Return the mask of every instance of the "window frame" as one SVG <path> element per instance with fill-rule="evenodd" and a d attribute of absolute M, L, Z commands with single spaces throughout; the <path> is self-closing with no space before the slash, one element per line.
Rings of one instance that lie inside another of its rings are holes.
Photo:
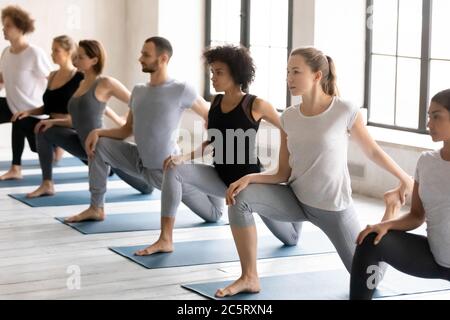
<path fill-rule="evenodd" d="M 429 99 L 430 77 L 431 56 L 432 8 L 432 0 L 422 0 L 422 14 L 421 57 L 421 62 L 419 110 L 419 114 L 418 129 L 409 128 L 396 125 L 389 125 L 370 121 L 371 106 L 370 102 L 371 98 L 372 60 L 373 50 L 373 29 L 368 26 L 367 23 L 371 19 L 374 0 L 366 0 L 366 51 L 365 79 L 364 106 L 367 110 L 368 125 L 378 127 L 403 131 L 414 132 L 424 134 L 428 134 L 427 125 L 427 114 Z M 405 57 L 398 54 L 398 32 L 399 10 L 397 9 L 397 51 L 395 55 L 387 55 L 396 58 L 396 87 L 397 85 L 398 58 Z M 396 110 L 397 104 L 395 101 L 394 112 L 394 123 L 396 118 Z M 397 98 L 397 86 L 395 89 L 395 98 Z M 397 7 L 398 9 L 401 1 L 398 1 Z"/>
<path fill-rule="evenodd" d="M 251 0 L 241 0 L 241 13 L 240 44 L 246 48 L 250 48 L 251 40 L 250 34 Z M 205 0 L 205 48 L 210 47 L 212 41 L 211 37 L 212 9 L 212 0 Z M 288 59 L 293 45 L 293 0 L 288 0 L 288 28 L 287 51 L 286 61 Z M 210 86 L 211 82 L 210 77 L 210 71 L 205 65 L 204 72 L 204 97 L 209 100 L 211 96 Z M 286 85 L 286 107 L 290 106 L 292 99 L 289 90 Z M 286 109 L 278 109 L 279 112 L 283 112 Z"/>

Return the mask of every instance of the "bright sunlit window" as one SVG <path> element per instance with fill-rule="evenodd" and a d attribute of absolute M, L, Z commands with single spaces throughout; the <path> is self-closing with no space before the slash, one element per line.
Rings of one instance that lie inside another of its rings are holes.
<path fill-rule="evenodd" d="M 256 65 L 256 79 L 250 88 L 250 92 L 270 102 L 279 110 L 285 109 L 289 102 L 289 98 L 286 83 L 286 72 L 288 55 L 291 49 L 291 30 L 292 0 L 207 0 L 207 20 L 206 45 L 211 46 L 227 44 L 242 45 L 250 49 Z M 208 96 L 215 93 L 209 82 L 209 73 L 207 73 L 206 79 L 207 89 L 204 95 Z"/>
<path fill-rule="evenodd" d="M 367 58 L 370 62 L 370 71 L 366 77 L 368 93 L 369 124 L 391 128 L 426 133 L 426 111 L 431 96 L 439 91 L 450 87 L 448 76 L 450 69 L 450 49 L 446 30 L 450 29 L 450 23 L 446 16 L 450 9 L 450 1 L 444 0 L 370 0 L 368 4 L 368 13 L 370 21 L 368 25 L 369 47 Z"/>

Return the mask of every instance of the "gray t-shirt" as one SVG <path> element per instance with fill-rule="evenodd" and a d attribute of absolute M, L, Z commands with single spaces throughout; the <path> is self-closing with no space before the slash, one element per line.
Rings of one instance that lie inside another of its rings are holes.
<path fill-rule="evenodd" d="M 443 267 L 450 268 L 450 162 L 443 160 L 439 151 L 424 152 L 419 159 L 415 175 L 415 179 L 419 186 L 419 196 L 422 202 L 425 212 L 427 227 L 427 232 L 430 248 L 437 263 Z"/>
<path fill-rule="evenodd" d="M 179 148 L 177 144 L 179 128 L 183 112 L 187 109 L 192 107 L 198 95 L 194 89 L 185 83 L 170 79 L 161 86 L 153 87 L 148 84 L 137 85 L 133 90 L 130 103 L 130 106 L 133 113 L 133 123 L 135 139 L 142 162 L 144 166 L 149 169 L 162 169 L 164 160 L 171 155 L 179 153 Z"/>
<path fill-rule="evenodd" d="M 352 204 L 352 197 L 351 182 L 347 164 L 347 156 L 349 135 L 360 109 L 336 96 L 327 110 L 318 116 L 306 116 L 302 114 L 299 106 L 289 107 L 281 117 L 282 127 L 288 137 L 288 148 L 290 155 L 289 161 L 292 171 L 289 184 L 299 200 L 306 205 L 323 210 L 336 212 L 345 210 Z"/>

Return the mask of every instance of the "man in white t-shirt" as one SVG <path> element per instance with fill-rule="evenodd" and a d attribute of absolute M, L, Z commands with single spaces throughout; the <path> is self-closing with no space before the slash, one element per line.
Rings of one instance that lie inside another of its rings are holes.
<path fill-rule="evenodd" d="M 12 44 L 4 50 L 1 56 L 0 63 L 0 86 L 5 88 L 6 94 L 6 98 L 0 98 L 0 124 L 10 122 L 13 115 L 19 112 L 37 108 L 43 105 L 42 98 L 47 86 L 47 77 L 52 69 L 52 65 L 42 49 L 29 44 L 24 36 L 34 31 L 34 22 L 26 11 L 17 6 L 8 6 L 2 10 L 2 19 L 4 38 Z M 35 148 L 34 136 L 25 137 L 24 133 L 13 122 L 12 137 L 12 148 L 13 158 L 12 165 L 9 171 L 0 177 L 0 181 L 5 180 L 18 179 L 22 179 L 21 166 L 21 159 L 24 148 L 25 138 L 27 138 L 31 149 Z"/>

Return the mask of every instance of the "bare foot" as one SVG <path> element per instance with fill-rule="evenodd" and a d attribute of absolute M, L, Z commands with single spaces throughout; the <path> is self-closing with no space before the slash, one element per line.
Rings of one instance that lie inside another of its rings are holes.
<path fill-rule="evenodd" d="M 67 223 L 74 223 L 86 221 L 103 221 L 105 218 L 104 210 L 103 208 L 99 208 L 89 207 L 87 210 L 75 216 L 65 219 L 66 224 Z"/>
<path fill-rule="evenodd" d="M 9 171 L 4 174 L 1 176 L 0 177 L 0 181 L 15 180 L 19 180 L 23 179 L 23 177 L 21 171 L 21 167 L 19 166 L 12 166 Z"/>
<path fill-rule="evenodd" d="M 173 244 L 171 241 L 167 241 L 159 239 L 159 240 L 152 245 L 147 248 L 143 250 L 141 250 L 135 253 L 136 256 L 148 256 L 157 253 L 170 253 L 174 251 Z"/>
<path fill-rule="evenodd" d="M 54 156 L 53 161 L 54 163 L 58 163 L 63 157 L 65 150 L 59 147 L 56 147 L 54 152 Z"/>
<path fill-rule="evenodd" d="M 260 287 L 259 278 L 247 278 L 241 277 L 232 284 L 227 287 L 223 289 L 218 289 L 215 296 L 219 298 L 225 298 L 223 297 L 233 296 L 239 293 L 259 293 L 261 289 Z"/>
<path fill-rule="evenodd" d="M 51 196 L 55 195 L 55 192 L 53 183 L 49 182 L 43 182 L 39 188 L 32 192 L 26 195 L 28 196 L 25 196 L 29 199 L 47 196 Z"/>

